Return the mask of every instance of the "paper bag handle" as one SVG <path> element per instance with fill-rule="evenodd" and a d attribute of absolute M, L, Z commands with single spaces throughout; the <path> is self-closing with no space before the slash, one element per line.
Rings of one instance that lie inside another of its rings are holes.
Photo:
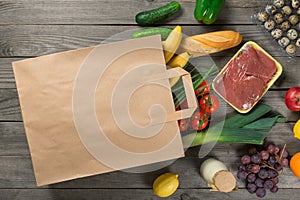
<path fill-rule="evenodd" d="M 188 108 L 182 110 L 176 111 L 173 113 L 168 113 L 166 122 L 167 121 L 176 121 L 182 119 L 191 117 L 191 116 L 196 109 L 197 107 L 197 99 L 195 95 L 194 88 L 192 83 L 192 79 L 190 73 L 179 67 L 175 68 L 174 68 L 167 70 L 167 74 L 168 78 L 171 78 L 181 76 L 183 84 L 184 89 L 186 96 L 188 107 Z"/>

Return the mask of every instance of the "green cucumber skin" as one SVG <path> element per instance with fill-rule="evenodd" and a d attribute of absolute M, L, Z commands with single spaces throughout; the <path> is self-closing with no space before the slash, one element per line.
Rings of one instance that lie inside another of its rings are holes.
<path fill-rule="evenodd" d="M 149 28 L 147 29 L 142 30 L 135 32 L 132 36 L 132 38 L 138 38 L 150 36 L 159 34 L 160 35 L 161 35 L 162 40 L 165 40 L 171 32 L 173 30 L 170 28 Z"/>
<path fill-rule="evenodd" d="M 137 14 L 135 19 L 136 19 L 137 24 L 144 26 L 152 25 L 167 18 L 172 15 L 176 13 L 180 10 L 180 6 L 181 7 L 179 3 L 175 1 L 173 1 L 168 4 L 159 8 L 158 8 L 151 10 L 141 12 Z"/>

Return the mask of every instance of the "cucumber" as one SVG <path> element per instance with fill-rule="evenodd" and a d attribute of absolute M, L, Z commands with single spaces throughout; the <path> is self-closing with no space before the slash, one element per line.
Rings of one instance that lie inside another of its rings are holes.
<path fill-rule="evenodd" d="M 164 6 L 151 10 L 141 12 L 136 15 L 135 19 L 137 23 L 138 24 L 143 26 L 152 25 L 167 18 L 172 15 L 179 11 L 181 6 L 180 5 L 178 2 L 174 1 L 172 1 Z"/>
<path fill-rule="evenodd" d="M 149 29 L 145 29 L 135 32 L 132 36 L 132 38 L 139 38 L 148 36 L 157 35 L 157 34 L 161 35 L 162 40 L 165 40 L 168 36 L 172 30 L 171 28 L 147 28 Z"/>

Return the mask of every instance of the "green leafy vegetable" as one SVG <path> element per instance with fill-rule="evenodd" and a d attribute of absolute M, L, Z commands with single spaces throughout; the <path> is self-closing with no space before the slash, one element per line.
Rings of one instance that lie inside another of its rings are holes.
<path fill-rule="evenodd" d="M 183 136 L 183 143 L 185 148 L 196 146 L 212 142 L 223 142 L 238 143 L 259 144 L 263 144 L 266 135 L 277 122 L 283 122 L 285 121 L 282 115 L 268 116 L 264 116 L 272 110 L 272 107 L 265 104 L 257 104 L 249 113 L 245 114 L 236 114 L 220 122 L 211 128 L 205 131 L 190 134 Z"/>

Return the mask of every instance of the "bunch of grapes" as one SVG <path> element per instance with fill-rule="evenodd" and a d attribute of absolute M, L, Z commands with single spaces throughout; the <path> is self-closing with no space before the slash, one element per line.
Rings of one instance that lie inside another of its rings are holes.
<path fill-rule="evenodd" d="M 242 164 L 238 168 L 237 177 L 241 180 L 246 182 L 246 186 L 247 190 L 251 193 L 256 193 L 257 197 L 263 197 L 266 195 L 266 191 L 269 190 L 273 193 L 276 193 L 278 190 L 277 184 L 279 181 L 279 176 L 283 173 L 283 168 L 288 166 L 289 162 L 287 158 L 288 157 L 288 153 L 285 148 L 285 145 L 281 150 L 279 147 L 272 144 L 269 144 L 266 148 L 259 151 L 256 147 L 252 147 L 248 150 L 248 154 L 244 155 L 241 159 Z"/>

